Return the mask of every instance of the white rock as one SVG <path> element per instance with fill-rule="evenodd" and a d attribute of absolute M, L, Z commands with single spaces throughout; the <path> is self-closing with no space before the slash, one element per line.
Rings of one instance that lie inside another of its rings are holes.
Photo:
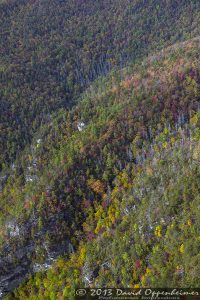
<path fill-rule="evenodd" d="M 26 182 L 33 182 L 33 180 L 32 176 L 28 175 L 26 177 Z"/>
<path fill-rule="evenodd" d="M 41 144 L 42 140 L 40 139 L 38 139 L 37 142 L 37 144 Z"/>
<path fill-rule="evenodd" d="M 20 230 L 18 225 L 13 222 L 8 222 L 7 227 L 8 230 L 11 237 L 15 237 L 20 235 Z"/>
<path fill-rule="evenodd" d="M 15 171 L 15 167 L 16 169 L 14 162 L 11 167 L 13 171 L 14 169 Z"/>
<path fill-rule="evenodd" d="M 43 264 L 35 263 L 33 266 L 33 271 L 36 272 L 46 271 L 50 268 L 51 268 L 52 265 L 56 260 L 52 258 L 50 262 L 49 260 Z"/>
<path fill-rule="evenodd" d="M 85 123 L 83 122 L 79 122 L 77 126 L 77 127 L 79 131 L 83 131 L 83 130 L 85 127 Z"/>

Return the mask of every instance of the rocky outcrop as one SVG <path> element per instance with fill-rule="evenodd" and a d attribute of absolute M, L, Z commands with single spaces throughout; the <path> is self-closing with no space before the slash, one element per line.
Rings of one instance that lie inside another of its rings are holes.
<path fill-rule="evenodd" d="M 12 292 L 29 274 L 46 270 L 51 267 L 58 256 L 74 251 L 73 247 L 69 240 L 65 237 L 57 243 L 49 242 L 45 241 L 45 234 L 52 232 L 52 227 L 58 219 L 64 218 L 64 215 L 55 215 L 41 230 L 35 233 L 34 237 L 31 237 L 31 228 L 38 222 L 35 216 L 29 219 L 29 222 L 23 224 L 17 224 L 17 222 L 13 220 L 7 223 L 9 237 L 10 237 L 0 256 L 0 299 L 3 299 L 7 292 Z M 43 261 L 38 261 L 37 256 L 38 248 L 44 253 L 43 257 Z M 40 242 L 38 247 L 39 240 Z"/>

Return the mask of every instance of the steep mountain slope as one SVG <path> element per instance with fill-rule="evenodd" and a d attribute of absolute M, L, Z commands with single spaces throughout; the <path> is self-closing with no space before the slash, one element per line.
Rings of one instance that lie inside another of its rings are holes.
<path fill-rule="evenodd" d="M 173 146 L 168 143 L 166 153 L 154 155 L 154 162 L 149 161 L 137 168 L 130 165 L 118 176 L 115 187 L 110 195 L 106 195 L 96 207 L 87 206 L 88 214 L 88 219 L 84 224 L 84 228 L 87 235 L 87 242 L 82 242 L 77 252 L 71 255 L 69 259 L 61 258 L 46 272 L 38 273 L 6 299 L 22 299 L 26 294 L 26 299 L 70 299 L 74 299 L 74 288 L 83 287 L 153 287 L 199 287 L 199 265 L 200 261 L 199 250 L 200 246 L 199 225 L 200 218 L 199 211 L 199 182 L 200 178 L 199 165 L 199 146 L 188 140 L 184 142 L 176 140 Z"/>
<path fill-rule="evenodd" d="M 0 283 L 4 291 L 13 289 L 28 273 L 49 268 L 58 255 L 66 255 L 55 263 L 53 268 L 46 272 L 38 273 L 7 299 L 32 299 L 36 297 L 40 299 L 73 299 L 73 287 L 84 284 L 94 286 L 169 286 L 199 286 L 198 270 L 199 254 L 199 181 L 199 151 L 200 131 L 199 127 L 200 73 L 200 39 L 196 38 L 184 43 L 177 44 L 139 63 L 100 79 L 85 92 L 79 104 L 69 112 L 61 110 L 50 124 L 43 126 L 32 144 L 15 163 L 1 193 L 1 216 L 2 228 L 1 233 L 2 249 L 0 277 Z"/>
<path fill-rule="evenodd" d="M 1 36 L 0 43 L 0 100 L 0 169 L 12 161 L 32 139 L 34 134 L 41 125 L 52 121 L 52 113 L 61 108 L 72 106 L 75 100 L 88 84 L 100 75 L 108 73 L 115 66 L 123 67 L 128 61 L 138 59 L 149 53 L 178 41 L 182 41 L 200 34 L 198 25 L 200 21 L 200 4 L 198 0 L 167 1 L 153 0 L 149 1 L 127 0 L 101 0 L 97 1 L 89 0 L 63 0 L 59 1 L 51 0 L 26 1 L 22 0 L 6 0 L 0 2 L 0 32 Z"/>

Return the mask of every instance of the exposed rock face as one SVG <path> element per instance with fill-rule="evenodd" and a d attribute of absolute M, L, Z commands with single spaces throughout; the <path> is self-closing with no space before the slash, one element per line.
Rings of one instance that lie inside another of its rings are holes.
<path fill-rule="evenodd" d="M 35 244 L 31 243 L 29 245 L 23 246 L 18 248 L 14 254 L 14 256 L 11 247 L 7 246 L 7 252 L 5 248 L 5 256 L 1 256 L 0 259 L 0 289 L 3 297 L 4 293 L 12 291 L 15 287 L 17 287 L 21 281 L 25 278 L 29 271 L 29 267 L 31 263 L 30 258 L 34 251 L 34 245 Z"/>
<path fill-rule="evenodd" d="M 48 224 L 35 234 L 35 236 L 31 239 L 31 228 L 36 225 L 37 221 L 36 217 L 30 219 L 30 221 L 24 224 L 19 224 L 15 221 L 8 222 L 7 226 L 8 230 L 8 234 L 10 238 L 8 242 L 4 247 L 3 251 L 0 256 L 0 299 L 4 299 L 5 294 L 14 290 L 28 275 L 28 274 L 46 270 L 51 267 L 57 257 L 65 253 L 74 252 L 73 247 L 68 239 L 65 237 L 57 243 L 50 242 L 50 243 L 45 242 L 44 237 L 46 233 L 52 232 L 52 226 L 56 224 L 57 219 L 60 219 L 66 217 L 63 215 L 55 215 L 49 222 Z M 37 261 L 37 257 L 38 245 L 37 241 L 44 241 L 39 247 L 44 253 L 43 257 L 43 261 Z"/>

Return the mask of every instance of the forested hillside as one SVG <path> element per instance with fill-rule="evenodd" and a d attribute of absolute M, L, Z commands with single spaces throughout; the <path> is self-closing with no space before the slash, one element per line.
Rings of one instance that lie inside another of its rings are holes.
<path fill-rule="evenodd" d="M 41 126 L 53 122 L 53 114 L 60 109 L 71 107 L 79 97 L 80 93 L 98 76 L 107 74 L 113 67 L 120 68 L 129 62 L 137 60 L 157 50 L 173 44 L 199 35 L 200 12 L 200 5 L 199 0 L 167 0 L 107 0 L 88 0 L 84 1 L 80 0 L 38 0 L 34 1 L 14 0 L 1 0 L 0 5 L 0 113 L 0 170 L 6 168 L 16 157 L 20 157 L 22 149 L 32 142 L 34 135 Z"/>
<path fill-rule="evenodd" d="M 80 97 L 76 106 L 69 110 L 62 108 L 53 114 L 51 122 L 43 125 L 34 137 L 31 146 L 28 145 L 8 171 L 1 192 L 1 228 L 0 285 L 2 292 L 12 291 L 25 278 L 24 282 L 13 292 L 7 295 L 5 299 L 74 299 L 74 287 L 84 286 L 99 287 L 199 287 L 200 239 L 199 225 L 200 165 L 200 39 L 198 37 L 174 45 L 118 71 L 114 71 L 94 82 Z"/>

